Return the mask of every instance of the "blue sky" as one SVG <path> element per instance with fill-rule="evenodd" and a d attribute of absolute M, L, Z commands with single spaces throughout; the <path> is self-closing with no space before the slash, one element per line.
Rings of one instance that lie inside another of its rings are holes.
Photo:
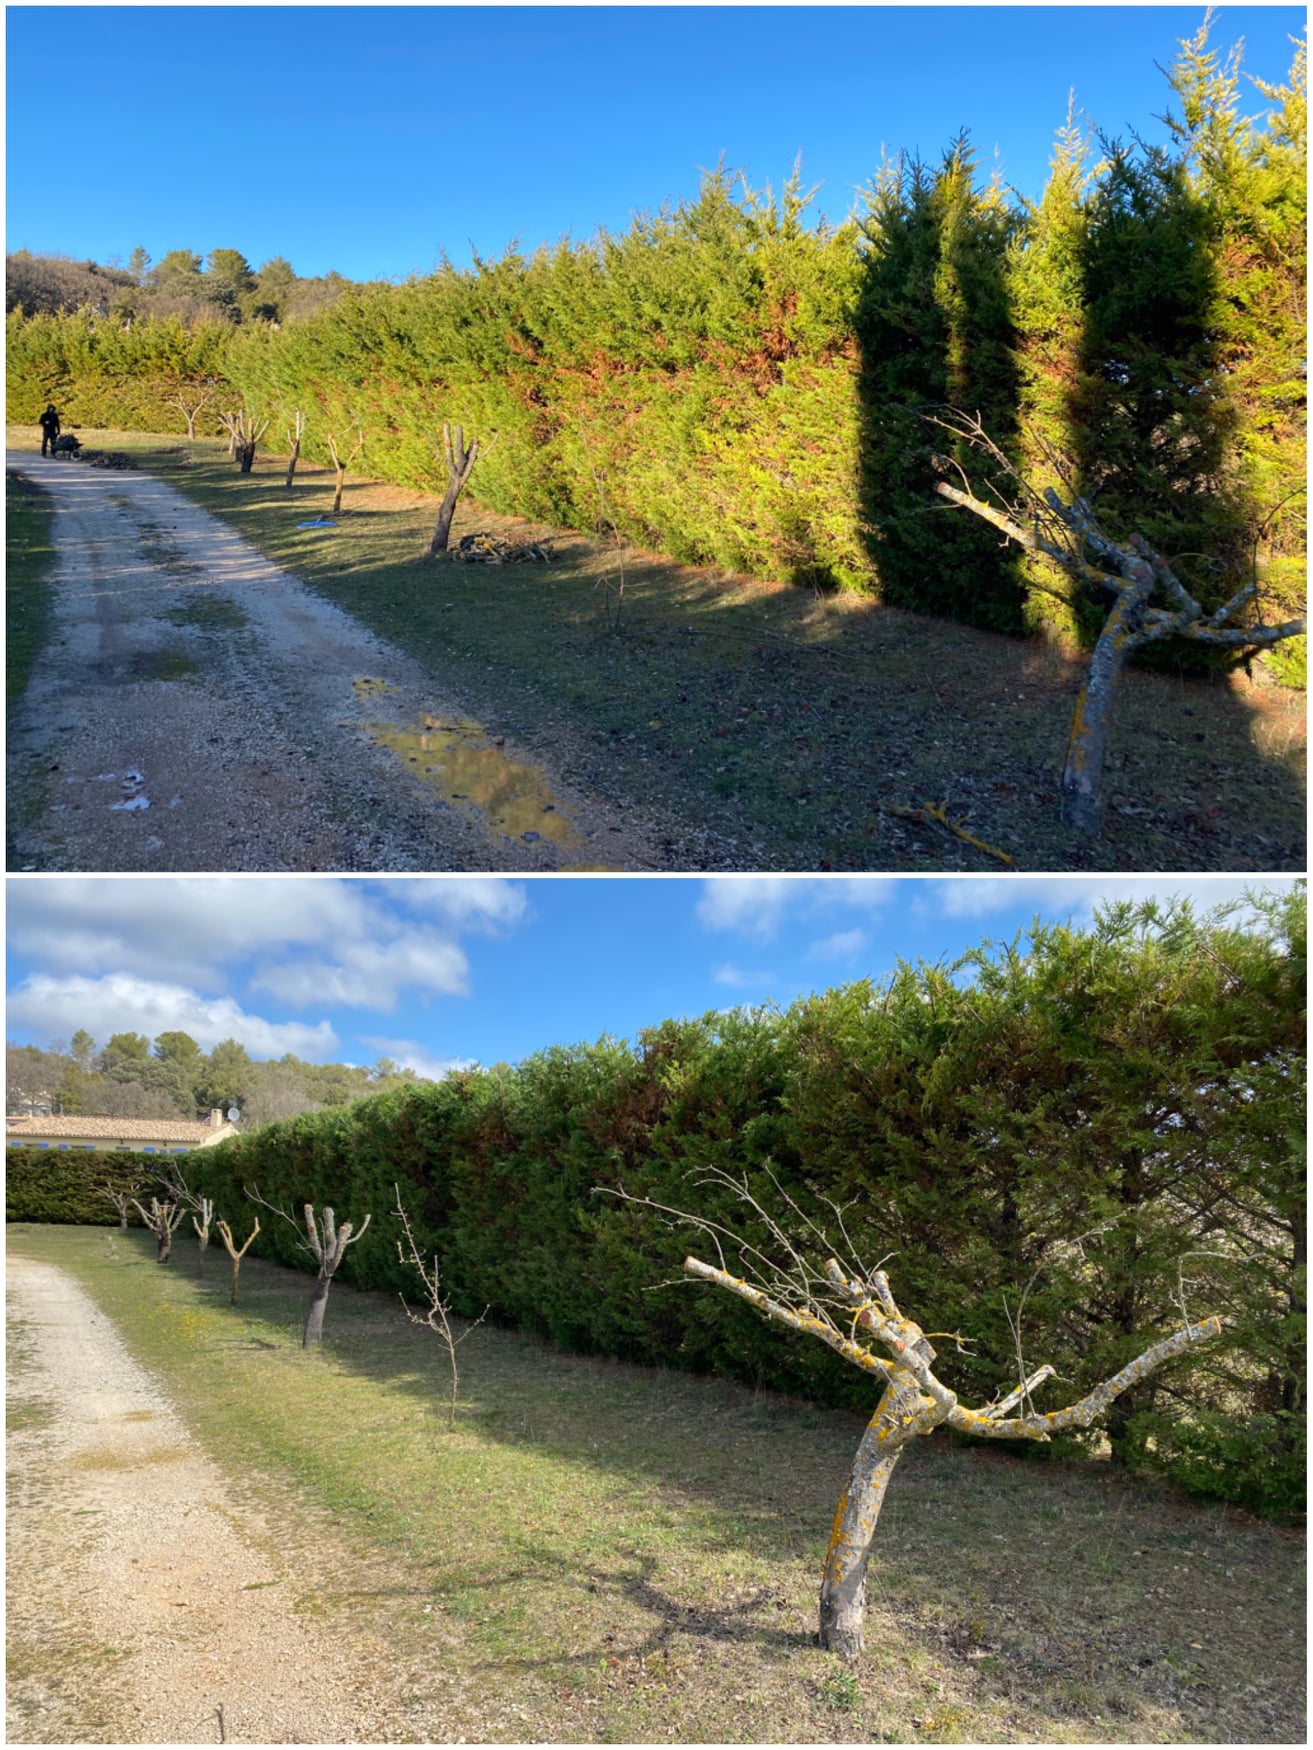
<path fill-rule="evenodd" d="M 778 187 L 801 151 L 806 182 L 823 184 L 817 206 L 839 219 L 877 167 L 883 147 L 935 156 L 965 126 L 987 166 L 998 155 L 1008 182 L 1035 197 L 1070 92 L 1099 129 L 1159 139 L 1168 93 L 1158 70 L 1202 21 L 1205 7 L 832 7 L 8 6 L 6 10 L 8 61 L 7 246 L 106 261 L 143 245 L 155 260 L 170 248 L 239 248 L 253 264 L 282 253 L 303 276 L 335 269 L 357 279 L 427 272 L 443 250 L 465 263 L 471 242 L 483 254 L 626 226 L 632 213 L 695 193 L 699 167 L 725 162 Z M 1305 17 L 1302 7 L 1221 7 L 1211 41 L 1223 49 L 1244 37 L 1246 71 L 1280 84 Z"/>
<path fill-rule="evenodd" d="M 384 1055 L 433 1076 L 454 1062 L 513 1062 L 544 1046 L 632 1034 L 663 1019 L 772 1000 L 783 1006 L 802 994 L 891 971 L 899 959 L 949 960 L 984 939 L 1009 939 L 1035 917 L 1085 922 L 1100 899 L 1187 896 L 1200 908 L 1240 897 L 1256 883 L 1228 877 L 1066 877 L 957 878 L 835 877 L 505 878 L 114 877 L 46 876 L 7 881 L 8 1040 L 47 1047 L 84 1027 L 101 1045 L 113 1032 L 187 1031 L 205 1048 L 235 1036 L 256 1056 L 372 1064 Z M 1274 876 L 1256 885 L 1285 890 L 1292 882 Z"/>

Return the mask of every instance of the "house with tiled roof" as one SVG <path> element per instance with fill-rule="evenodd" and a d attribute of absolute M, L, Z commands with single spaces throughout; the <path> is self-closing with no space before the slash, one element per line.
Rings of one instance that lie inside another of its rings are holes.
<path fill-rule="evenodd" d="M 57 1116 L 46 1113 L 8 1115 L 6 1124 L 8 1146 L 64 1150 L 131 1151 L 147 1153 L 178 1153 L 209 1146 L 237 1133 L 236 1125 L 225 1120 L 221 1111 L 215 1108 L 206 1120 L 117 1118 L 79 1115 Z"/>

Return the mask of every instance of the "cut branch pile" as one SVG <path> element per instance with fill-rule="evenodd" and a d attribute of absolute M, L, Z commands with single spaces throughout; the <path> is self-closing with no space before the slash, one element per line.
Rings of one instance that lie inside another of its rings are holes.
<path fill-rule="evenodd" d="M 129 456 L 121 452 L 107 452 L 100 450 L 83 448 L 75 456 L 76 460 L 101 468 L 129 471 L 137 471 L 137 465 Z"/>
<path fill-rule="evenodd" d="M 461 537 L 456 547 L 445 549 L 445 557 L 472 563 L 503 564 L 532 562 L 551 563 L 557 558 L 550 541 L 513 543 L 484 531 Z"/>

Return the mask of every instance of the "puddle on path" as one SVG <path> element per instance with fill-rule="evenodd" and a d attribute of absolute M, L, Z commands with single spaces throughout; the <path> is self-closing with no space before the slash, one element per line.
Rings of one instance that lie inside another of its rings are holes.
<path fill-rule="evenodd" d="M 484 727 L 473 721 L 454 721 L 411 730 L 380 721 L 365 725 L 368 733 L 379 744 L 391 750 L 417 778 L 436 791 L 445 801 L 482 811 L 496 832 L 528 844 L 546 841 L 568 856 L 588 850 L 588 841 L 554 799 L 541 769 L 512 759 L 488 740 Z"/>
<path fill-rule="evenodd" d="M 586 836 L 558 804 L 542 769 L 508 756 L 483 725 L 471 719 L 446 720 L 426 715 L 416 729 L 378 720 L 363 727 L 374 742 L 390 750 L 414 776 L 440 796 L 443 801 L 482 814 L 495 831 L 526 844 L 550 843 L 561 854 L 562 865 L 578 871 L 614 869 L 616 865 L 582 860 L 582 854 L 592 849 Z M 352 684 L 357 700 L 372 701 L 396 691 L 394 685 L 375 677 L 357 677 Z"/>

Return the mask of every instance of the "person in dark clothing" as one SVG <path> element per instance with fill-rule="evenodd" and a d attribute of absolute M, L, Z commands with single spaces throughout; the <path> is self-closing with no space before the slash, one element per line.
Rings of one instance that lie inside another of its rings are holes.
<path fill-rule="evenodd" d="M 48 404 L 39 421 L 42 432 L 42 446 L 41 453 L 43 457 L 47 454 L 47 445 L 51 455 L 55 455 L 55 441 L 60 434 L 61 426 L 59 415 L 53 404 Z"/>

